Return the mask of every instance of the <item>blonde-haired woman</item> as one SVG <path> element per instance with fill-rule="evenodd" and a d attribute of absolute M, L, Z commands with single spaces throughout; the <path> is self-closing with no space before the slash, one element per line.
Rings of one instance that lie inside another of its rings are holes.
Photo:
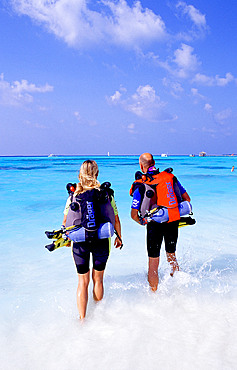
<path fill-rule="evenodd" d="M 85 241 L 73 242 L 73 255 L 79 278 L 77 292 L 77 303 L 80 319 L 85 319 L 88 300 L 88 288 L 90 280 L 90 255 L 92 255 L 93 263 L 92 275 L 93 285 L 93 296 L 95 301 L 99 301 L 102 300 L 104 292 L 103 281 L 104 272 L 109 255 L 110 249 L 110 242 L 109 238 L 105 238 L 101 239 L 89 236 Z M 77 185 L 75 193 L 70 197 L 68 198 L 64 212 L 63 226 L 72 226 L 69 224 L 78 224 L 71 218 L 75 217 L 76 212 L 72 211 L 75 199 L 79 199 L 85 206 L 82 205 L 80 209 L 80 223 L 83 218 L 88 220 L 88 218 L 93 220 L 93 204 L 92 200 L 97 196 L 103 194 L 100 184 L 97 179 L 99 172 L 97 163 L 92 160 L 86 160 L 81 166 L 79 174 L 79 182 Z M 107 200 L 107 208 L 108 217 L 113 218 L 114 226 L 117 236 L 114 242 L 115 247 L 117 248 L 122 246 L 121 234 L 121 226 L 115 201 L 111 192 L 109 200 Z M 87 205 L 92 203 L 92 207 L 89 211 L 89 217 Z M 88 231 L 87 235 L 91 233 Z"/>

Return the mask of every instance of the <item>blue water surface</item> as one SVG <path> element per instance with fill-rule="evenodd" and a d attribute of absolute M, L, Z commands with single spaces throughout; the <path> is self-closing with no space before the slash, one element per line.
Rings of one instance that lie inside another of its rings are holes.
<path fill-rule="evenodd" d="M 80 369 L 107 368 L 120 369 L 143 368 L 156 369 L 149 355 L 151 350 L 156 353 L 163 368 L 190 369 L 193 365 L 193 355 L 200 343 L 199 364 L 195 369 L 234 369 L 236 356 L 233 344 L 236 338 L 236 303 L 237 251 L 236 247 L 237 233 L 236 223 L 237 215 L 237 157 L 193 157 L 181 156 L 155 157 L 156 167 L 162 170 L 170 166 L 174 169 L 174 173 L 190 195 L 196 225 L 180 229 L 177 255 L 180 265 L 180 271 L 174 279 L 170 278 L 164 250 L 162 250 L 159 272 L 160 283 L 157 295 L 151 295 L 146 281 L 147 259 L 145 244 L 145 228 L 134 223 L 130 217 L 131 198 L 129 192 L 135 173 L 139 168 L 139 156 L 91 156 L 99 165 L 99 182 L 110 181 L 114 190 L 122 226 L 124 247 L 121 251 L 112 249 L 105 276 L 105 300 L 95 308 L 91 300 L 88 309 L 88 322 L 83 328 L 79 328 L 75 300 L 77 277 L 71 254 L 70 248 L 61 248 L 51 253 L 43 247 L 50 242 L 44 234 L 45 230 L 59 229 L 61 225 L 67 196 L 66 183 L 77 182 L 80 165 L 89 157 L 76 156 L 72 157 L 0 157 L 0 195 L 2 236 L 1 240 L 0 285 L 1 314 L 0 325 L 0 344 L 5 354 L 1 361 L 5 369 L 30 369 L 77 369 L 77 356 L 71 352 L 71 344 L 77 347 L 81 362 Z M 104 346 L 109 343 L 121 347 L 120 359 L 114 347 L 103 358 Z M 62 334 L 66 340 L 63 344 L 64 351 L 58 353 L 58 347 L 53 345 Z M 133 354 L 138 352 L 142 338 L 144 339 L 139 367 Z M 173 348 L 177 362 L 169 358 L 169 348 Z M 92 347 L 97 357 L 94 361 L 89 354 Z M 34 345 L 35 340 L 41 355 L 40 359 Z M 178 358 L 183 356 L 183 347 L 186 355 L 182 363 Z M 150 335 L 155 329 L 157 334 L 151 339 Z M 236 165 L 236 172 L 231 172 L 232 165 Z M 115 359 L 122 362 L 122 366 L 116 365 Z M 179 339 L 175 338 L 178 324 Z M 164 344 L 160 348 L 160 335 Z M 210 348 L 212 355 L 207 352 L 205 348 Z M 209 331 L 210 324 L 214 332 Z M 98 367 L 98 362 L 105 366 Z"/>

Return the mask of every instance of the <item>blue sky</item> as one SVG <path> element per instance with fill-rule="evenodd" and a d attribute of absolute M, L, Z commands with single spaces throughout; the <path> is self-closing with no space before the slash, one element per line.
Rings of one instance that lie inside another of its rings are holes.
<path fill-rule="evenodd" d="M 210 154 L 226 154 L 236 153 L 237 130 L 236 126 L 237 114 L 237 0 L 194 1 L 150 0 L 139 1 L 111 0 L 92 1 L 78 0 L 8 0 L 0 3 L 0 155 L 97 154 L 136 154 L 146 151 L 154 153 L 183 154 L 198 153 L 203 150 Z"/>

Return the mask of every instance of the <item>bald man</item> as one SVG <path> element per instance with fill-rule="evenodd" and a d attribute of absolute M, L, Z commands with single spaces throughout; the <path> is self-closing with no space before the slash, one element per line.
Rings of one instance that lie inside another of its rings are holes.
<path fill-rule="evenodd" d="M 174 272 L 179 270 L 179 266 L 176 257 L 176 246 L 178 238 L 178 219 L 174 220 L 176 221 L 160 223 L 152 221 L 147 224 L 147 241 L 148 263 L 148 280 L 151 290 L 155 292 L 157 289 L 159 281 L 158 271 L 161 245 L 164 238 L 167 260 L 171 267 L 171 276 L 173 276 Z M 133 196 L 133 200 L 131 208 L 131 216 L 134 221 L 141 225 L 144 225 L 145 220 L 141 218 L 140 213 L 142 202 L 144 198 L 144 184 L 142 182 L 133 182 L 140 186 L 131 187 L 131 195 Z M 162 175 L 155 167 L 155 162 L 151 153 L 144 153 L 140 156 L 139 161 L 140 167 L 143 174 L 147 174 L 148 179 L 159 177 L 159 182 L 161 181 Z M 171 184 L 168 191 L 173 191 L 178 203 L 182 201 L 190 201 L 190 198 L 184 187 L 179 182 L 176 177 L 170 174 Z M 158 196 L 159 198 L 159 185 L 157 188 Z M 167 197 L 170 195 L 168 192 Z"/>

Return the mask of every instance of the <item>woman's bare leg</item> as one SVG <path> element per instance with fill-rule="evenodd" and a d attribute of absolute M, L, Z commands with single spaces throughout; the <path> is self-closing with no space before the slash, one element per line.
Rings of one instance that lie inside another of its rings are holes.
<path fill-rule="evenodd" d="M 87 304 L 88 300 L 88 289 L 90 278 L 90 271 L 86 272 L 88 273 L 82 274 L 78 274 L 79 279 L 78 283 L 77 294 L 77 305 L 79 313 L 80 319 L 84 319 L 86 315 Z"/>
<path fill-rule="evenodd" d="M 104 293 L 103 280 L 104 270 L 102 271 L 98 271 L 93 269 L 92 272 L 92 277 L 94 286 L 93 287 L 93 296 L 95 301 L 99 301 L 102 300 Z"/>

